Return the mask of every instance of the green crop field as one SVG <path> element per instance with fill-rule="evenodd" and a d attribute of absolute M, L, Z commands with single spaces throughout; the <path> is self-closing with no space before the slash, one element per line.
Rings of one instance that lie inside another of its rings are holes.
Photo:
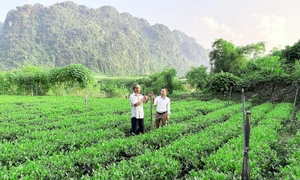
<path fill-rule="evenodd" d="M 130 107 L 129 100 L 118 98 L 104 99 L 90 98 L 87 108 L 82 97 L 50 97 L 0 96 L 0 140 L 0 179 L 157 179 L 240 179 L 242 170 L 243 152 L 243 141 L 241 104 L 231 102 L 230 106 L 226 106 L 227 102 L 213 100 L 206 102 L 197 100 L 189 101 L 173 101 L 171 108 L 172 114 L 167 127 L 151 130 L 150 115 L 150 103 L 144 105 L 146 134 L 135 136 L 130 135 Z M 252 179 L 300 179 L 300 132 L 290 135 L 285 143 L 285 148 L 279 147 L 282 133 L 287 130 L 283 127 L 290 118 L 293 106 L 289 103 L 273 104 L 267 103 L 255 106 L 247 103 L 245 107 L 252 112 L 251 126 L 250 149 L 249 155 Z"/>

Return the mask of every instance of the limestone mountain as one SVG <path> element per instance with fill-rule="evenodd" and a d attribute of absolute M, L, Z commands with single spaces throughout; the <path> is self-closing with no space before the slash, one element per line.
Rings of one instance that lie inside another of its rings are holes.
<path fill-rule="evenodd" d="M 0 70 L 7 70 L 20 67 L 26 64 L 30 64 L 48 67 L 58 67 L 75 63 L 81 63 L 96 72 L 108 75 L 143 75 L 155 72 L 160 71 L 165 67 L 175 67 L 180 74 L 184 74 L 190 67 L 208 63 L 208 56 L 206 51 L 192 38 L 177 30 L 172 31 L 164 25 L 160 24 L 151 25 L 144 19 L 135 17 L 127 13 L 119 13 L 114 7 L 104 6 L 97 9 L 93 9 L 82 5 L 78 5 L 72 2 L 63 2 L 46 7 L 40 4 L 30 5 L 25 5 L 9 11 L 3 24 L 0 24 Z"/>
<path fill-rule="evenodd" d="M 188 36 L 184 33 L 178 30 L 173 30 L 172 32 L 179 46 L 181 51 L 184 55 L 186 57 L 197 64 L 206 65 L 204 66 L 209 66 L 209 59 L 207 50 L 197 43 L 196 39 Z"/>
<path fill-rule="evenodd" d="M 2 29 L 3 23 L 0 21 L 0 33 L 1 35 L 1 31 Z"/>

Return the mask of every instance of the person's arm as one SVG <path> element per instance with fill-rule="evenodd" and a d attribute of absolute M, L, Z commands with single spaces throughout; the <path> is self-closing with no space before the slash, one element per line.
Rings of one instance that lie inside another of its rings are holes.
<path fill-rule="evenodd" d="M 158 101 L 158 97 L 156 97 L 154 101 L 153 105 L 156 106 Z"/>
<path fill-rule="evenodd" d="M 145 98 L 142 98 L 141 100 L 134 104 L 134 106 L 138 106 L 142 104 L 145 100 Z"/>
<path fill-rule="evenodd" d="M 150 91 L 147 96 L 144 97 L 145 101 L 144 99 L 144 102 L 147 103 L 152 93 Z"/>
<path fill-rule="evenodd" d="M 134 106 L 138 106 L 144 102 L 144 98 L 143 98 L 139 101 L 138 102 L 138 98 L 134 96 L 131 96 L 130 99 L 132 105 Z"/>
<path fill-rule="evenodd" d="M 149 96 L 144 96 L 144 103 L 147 103 L 149 99 Z"/>
<path fill-rule="evenodd" d="M 171 115 L 170 106 L 170 99 L 167 106 L 167 121 L 169 118 L 170 113 Z"/>

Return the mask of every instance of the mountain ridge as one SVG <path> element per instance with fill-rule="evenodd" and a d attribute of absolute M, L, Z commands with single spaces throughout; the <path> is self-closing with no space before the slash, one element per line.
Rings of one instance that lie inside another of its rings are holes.
<path fill-rule="evenodd" d="M 96 9 L 90 8 L 83 5 L 78 5 L 71 1 L 67 1 L 46 7 L 40 4 L 19 6 L 16 9 L 9 11 L 0 31 L 0 69 L 7 70 L 20 67 L 26 64 L 30 64 L 48 67 L 58 67 L 75 63 L 79 63 L 84 65 L 96 72 L 108 75 L 144 75 L 160 71 L 166 67 L 174 67 L 181 74 L 185 74 L 191 66 L 205 65 L 208 61 L 208 57 L 207 53 L 203 47 L 197 43 L 195 39 L 190 37 L 178 30 L 171 31 L 168 27 L 162 24 L 157 24 L 151 25 L 146 19 L 135 17 L 126 12 L 120 13 L 113 6 L 103 6 Z"/>

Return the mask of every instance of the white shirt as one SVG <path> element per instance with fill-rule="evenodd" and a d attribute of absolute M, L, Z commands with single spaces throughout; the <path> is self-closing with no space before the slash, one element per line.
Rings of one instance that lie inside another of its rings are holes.
<path fill-rule="evenodd" d="M 157 105 L 157 112 L 161 113 L 166 112 L 167 112 L 168 115 L 171 114 L 170 109 L 170 99 L 168 97 L 162 98 L 161 96 L 157 96 L 159 97 L 156 97 L 154 101 L 154 105 Z"/>
<path fill-rule="evenodd" d="M 144 98 L 144 96 L 140 94 L 136 95 L 135 93 L 132 93 L 130 96 L 131 113 L 131 117 L 134 117 L 138 119 L 143 119 L 144 117 L 143 103 L 139 104 L 141 105 L 136 106 L 133 104 L 135 104 L 140 101 L 140 100 Z"/>

